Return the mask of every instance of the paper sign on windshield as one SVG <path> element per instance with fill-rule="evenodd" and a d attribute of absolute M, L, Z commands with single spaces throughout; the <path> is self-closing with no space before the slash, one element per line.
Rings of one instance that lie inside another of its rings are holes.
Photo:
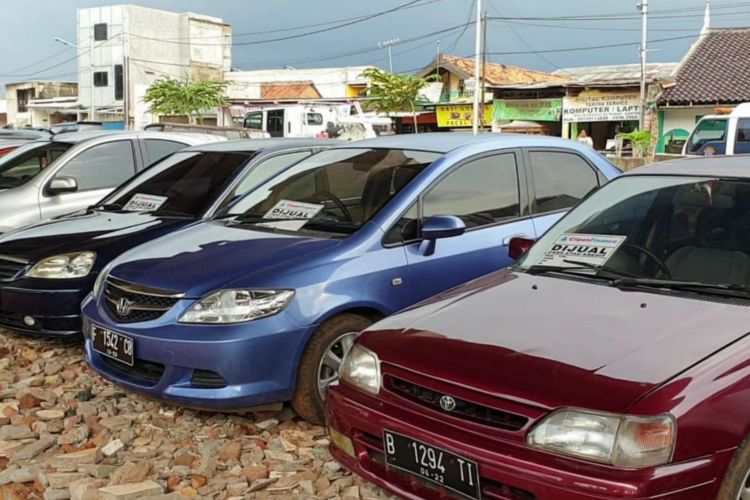
<path fill-rule="evenodd" d="M 263 216 L 266 219 L 302 219 L 304 220 L 287 221 L 275 223 L 272 226 L 281 229 L 295 231 L 300 229 L 306 224 L 307 220 L 312 219 L 324 206 L 324 205 L 286 200 L 281 200 Z"/>
<path fill-rule="evenodd" d="M 135 211 L 139 212 L 142 211 L 146 212 L 158 210 L 169 198 L 164 196 L 151 195 L 136 193 L 127 203 L 123 208 L 123 211 Z"/>
<path fill-rule="evenodd" d="M 539 261 L 539 265 L 574 267 L 575 263 L 565 261 L 572 261 L 599 266 L 603 266 L 623 243 L 627 237 L 616 235 L 595 235 L 566 233 L 559 236 L 555 242 L 545 253 Z"/>

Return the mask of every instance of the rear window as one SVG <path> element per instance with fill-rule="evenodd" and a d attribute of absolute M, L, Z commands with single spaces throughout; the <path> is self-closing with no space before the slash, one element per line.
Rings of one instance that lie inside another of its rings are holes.
<path fill-rule="evenodd" d="M 35 142 L 17 148 L 0 159 L 0 189 L 6 189 L 18 187 L 27 183 L 60 156 L 72 147 L 72 143 L 58 142 Z"/>

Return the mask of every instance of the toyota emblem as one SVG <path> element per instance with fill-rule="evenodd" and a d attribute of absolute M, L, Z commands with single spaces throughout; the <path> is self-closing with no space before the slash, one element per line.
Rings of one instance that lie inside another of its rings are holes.
<path fill-rule="evenodd" d="M 440 398 L 440 407 L 444 410 L 449 412 L 454 410 L 456 407 L 456 403 L 455 399 L 449 396 L 445 395 Z"/>
<path fill-rule="evenodd" d="M 124 297 L 119 299 L 116 306 L 116 312 L 122 316 L 126 316 L 130 313 L 133 302 Z"/>

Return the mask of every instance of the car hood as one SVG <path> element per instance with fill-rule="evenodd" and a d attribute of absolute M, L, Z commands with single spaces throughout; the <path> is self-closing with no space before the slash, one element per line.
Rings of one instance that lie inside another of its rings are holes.
<path fill-rule="evenodd" d="M 187 298 L 199 298 L 210 292 L 230 283 L 237 287 L 250 286 L 274 286 L 273 284 L 242 281 L 253 275 L 263 277 L 278 276 L 281 271 L 288 270 L 293 263 L 339 245 L 342 240 L 313 238 L 255 230 L 245 226 L 235 225 L 222 221 L 207 221 L 169 235 L 136 248 L 117 259 L 110 273 L 114 277 L 144 286 L 184 293 Z"/>
<path fill-rule="evenodd" d="M 62 253 L 78 251 L 94 251 L 105 254 L 119 253 L 146 240 L 162 234 L 169 229 L 174 229 L 193 222 L 193 219 L 162 217 L 148 213 L 87 211 L 29 226 L 0 236 L 0 254 L 23 258 L 34 262 L 46 257 Z"/>
<path fill-rule="evenodd" d="M 421 307 L 411 309 L 377 324 L 360 337 L 360 341 L 377 352 L 382 362 L 476 389 L 491 395 L 548 409 L 570 406 L 622 413 L 646 393 L 748 333 L 747 306 L 678 296 L 619 289 L 589 282 L 500 271 L 441 295 Z"/>

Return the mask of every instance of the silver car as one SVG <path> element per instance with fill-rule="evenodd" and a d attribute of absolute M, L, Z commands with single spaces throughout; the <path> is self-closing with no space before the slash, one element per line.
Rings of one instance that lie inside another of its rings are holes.
<path fill-rule="evenodd" d="M 150 132 L 122 132 L 99 130 L 65 133 L 53 136 L 47 140 L 33 141 L 18 148 L 0 159 L 0 234 L 33 223 L 76 211 L 96 203 L 118 186 L 149 165 L 184 147 L 225 140 L 224 137 L 205 134 L 181 134 Z"/>

